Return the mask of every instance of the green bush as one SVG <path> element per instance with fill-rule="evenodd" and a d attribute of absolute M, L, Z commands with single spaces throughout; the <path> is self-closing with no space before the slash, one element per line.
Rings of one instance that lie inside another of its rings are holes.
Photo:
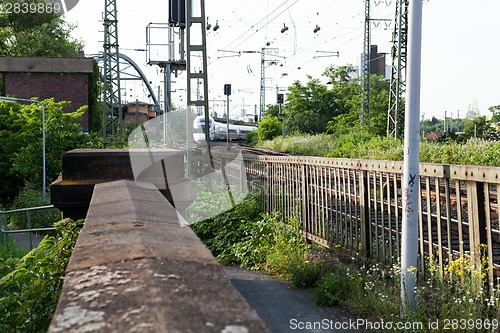
<path fill-rule="evenodd" d="M 12 210 L 27 208 L 32 207 L 37 207 L 50 205 L 50 197 L 48 194 L 43 198 L 40 188 L 36 188 L 33 186 L 27 186 L 20 191 L 18 195 L 14 200 L 11 206 Z M 52 227 L 55 222 L 61 220 L 61 214 L 59 210 L 55 208 L 49 209 L 30 211 L 31 228 L 39 228 Z M 27 212 L 20 212 L 9 214 L 9 228 L 16 229 L 27 229 Z"/>
<path fill-rule="evenodd" d="M 272 246 L 274 240 L 273 233 L 273 229 L 269 220 L 272 218 L 267 214 L 258 219 L 250 221 L 248 220 L 244 220 L 244 225 L 242 225 L 242 240 L 232 245 L 232 250 L 240 266 L 250 269 L 259 269 L 264 266 L 267 253 Z"/>
<path fill-rule="evenodd" d="M 295 267 L 291 270 L 291 280 L 290 280 L 292 287 L 299 288 L 308 288 L 316 286 L 320 279 L 322 273 L 322 269 L 316 265 L 310 262 L 306 262 L 305 264 L 299 265 Z"/>
<path fill-rule="evenodd" d="M 258 132 L 256 129 L 255 131 L 248 132 L 245 138 L 244 143 L 249 145 L 254 146 L 258 143 L 259 139 L 258 138 Z"/>
<path fill-rule="evenodd" d="M 272 243 L 267 252 L 265 262 L 265 270 L 274 275 L 286 279 L 290 279 L 292 271 L 296 266 L 303 265 L 307 259 L 307 254 L 309 247 L 303 238 L 300 223 L 294 219 L 287 221 L 283 221 L 279 215 L 272 215 L 268 222 L 271 224 L 273 237 Z"/>
<path fill-rule="evenodd" d="M 193 230 L 218 259 L 221 264 L 229 265 L 232 264 L 240 264 L 240 261 L 234 252 L 233 245 L 241 241 L 242 237 L 247 233 L 248 225 L 260 216 L 260 197 L 255 193 L 249 193 L 241 203 L 234 208 L 224 213 L 205 221 L 194 224 L 191 226 Z M 227 203 L 220 201 L 223 196 L 214 195 L 214 192 L 221 191 L 226 191 L 225 187 L 213 185 L 212 189 L 208 189 L 200 188 L 197 194 L 197 199 L 188 209 L 188 220 L 197 220 L 206 215 L 207 211 L 213 211 Z"/>
<path fill-rule="evenodd" d="M 313 298 L 316 305 L 324 307 L 335 306 L 342 306 L 347 305 L 352 289 L 351 280 L 347 274 L 347 270 L 343 269 L 333 273 L 334 272 L 328 274 L 323 277 L 313 293 Z"/>
<path fill-rule="evenodd" d="M 259 122 L 258 131 L 257 129 L 258 135 L 258 140 L 261 141 L 269 140 L 282 134 L 282 123 L 280 119 L 275 116 L 266 116 Z"/>
<path fill-rule="evenodd" d="M 59 298 L 67 265 L 80 230 L 83 224 L 83 220 L 75 222 L 69 219 L 65 219 L 55 224 L 57 236 L 46 236 L 37 248 L 31 251 L 20 260 L 14 260 L 9 267 L 10 272 L 0 277 L 0 332 L 46 332 L 49 325 Z M 0 266 L 5 265 L 2 261 Z"/>
<path fill-rule="evenodd" d="M 231 210 L 208 220 L 192 225 L 194 231 L 217 258 L 222 265 L 239 265 L 251 269 L 264 269 L 275 275 L 289 278 L 292 270 L 295 266 L 305 264 L 308 246 L 303 239 L 299 222 L 295 220 L 287 221 L 288 225 L 277 215 L 261 214 L 260 197 L 258 192 L 253 192 L 244 199 L 242 203 Z M 221 196 L 214 195 L 214 191 L 225 191 L 225 188 L 214 186 L 211 190 L 205 189 L 199 189 L 197 200 L 188 208 L 188 219 L 198 219 L 209 211 L 214 210 L 225 203 L 219 201 Z"/>

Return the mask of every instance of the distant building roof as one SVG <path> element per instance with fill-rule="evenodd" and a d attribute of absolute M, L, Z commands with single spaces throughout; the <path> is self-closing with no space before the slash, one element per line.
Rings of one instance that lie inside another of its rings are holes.
<path fill-rule="evenodd" d="M 442 133 L 438 133 L 432 132 L 426 135 L 425 136 L 426 139 L 433 140 L 437 140 L 441 138 L 443 134 Z"/>

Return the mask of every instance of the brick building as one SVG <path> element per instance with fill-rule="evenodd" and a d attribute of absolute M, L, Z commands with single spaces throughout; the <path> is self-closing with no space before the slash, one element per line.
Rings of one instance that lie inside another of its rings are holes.
<path fill-rule="evenodd" d="M 156 117 L 156 112 L 153 111 L 154 105 L 152 104 L 141 102 L 131 102 L 126 105 L 126 111 L 124 115 L 125 119 L 125 122 L 135 122 L 138 124 L 142 124 Z"/>
<path fill-rule="evenodd" d="M 8 96 L 29 99 L 33 97 L 37 97 L 41 100 L 53 97 L 56 102 L 61 101 L 71 101 L 71 105 L 64 110 L 68 112 L 74 111 L 85 105 L 89 105 L 89 83 L 91 82 L 93 71 L 93 59 L 83 58 L 59 58 L 25 57 L 0 57 L 0 72 L 4 76 L 5 90 L 5 95 Z M 79 123 L 83 129 L 88 129 L 89 125 L 88 109 Z"/>

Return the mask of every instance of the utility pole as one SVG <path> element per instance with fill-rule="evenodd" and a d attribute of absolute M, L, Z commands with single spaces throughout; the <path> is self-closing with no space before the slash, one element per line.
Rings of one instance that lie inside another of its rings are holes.
<path fill-rule="evenodd" d="M 405 133 L 404 140 L 404 164 L 402 190 L 403 194 L 403 206 L 401 248 L 401 301 L 403 314 L 407 304 L 410 310 L 415 310 L 415 289 L 417 280 L 418 252 L 419 208 L 419 197 L 420 187 L 419 164 L 420 98 L 421 70 L 421 46 L 422 24 L 422 0 L 411 0 L 409 4 L 408 57 L 408 83 L 406 95 Z"/>
<path fill-rule="evenodd" d="M 266 82 L 265 71 L 266 63 L 276 64 L 280 61 L 276 58 L 285 58 L 285 57 L 278 55 L 279 49 L 275 48 L 261 48 L 261 71 L 260 94 L 260 110 L 259 119 L 262 119 L 266 112 L 265 96 L 266 92 Z M 267 58 L 266 56 L 271 56 L 271 58 Z"/>
<path fill-rule="evenodd" d="M 211 154 L 209 125 L 210 121 L 208 89 L 208 77 L 207 72 L 208 68 L 206 42 L 206 29 L 205 0 L 188 0 L 184 2 L 180 0 L 185 6 L 185 28 L 186 38 L 186 50 L 187 90 L 187 112 L 186 116 L 187 138 L 188 177 L 192 177 L 191 163 L 193 160 L 191 149 L 192 131 L 192 107 L 199 108 L 205 119 L 205 128 L 206 154 L 200 157 L 209 161 L 209 171 L 213 170 L 213 162 Z M 199 85 L 204 87 L 199 89 L 203 95 L 197 96 L 196 101 L 192 99 L 192 85 Z M 199 70 L 194 71 L 194 67 L 199 64 Z"/>
<path fill-rule="evenodd" d="M 104 65 L 103 70 L 103 125 L 103 139 L 106 140 L 109 134 L 115 134 L 116 121 L 118 124 L 120 136 L 122 135 L 123 125 L 123 119 L 120 90 L 120 77 L 118 33 L 118 24 L 116 0 L 105 0 L 105 6 L 103 15 L 104 23 L 104 41 L 103 45 L 104 49 L 103 56 Z M 116 119 L 115 109 L 117 111 L 118 119 Z"/>
<path fill-rule="evenodd" d="M 227 104 L 226 119 L 227 137 L 227 147 L 229 147 L 230 140 L 229 121 L 230 117 L 229 116 L 230 109 L 229 102 L 229 97 L 231 94 L 231 84 L 225 84 L 224 87 L 224 93 L 227 97 Z"/>

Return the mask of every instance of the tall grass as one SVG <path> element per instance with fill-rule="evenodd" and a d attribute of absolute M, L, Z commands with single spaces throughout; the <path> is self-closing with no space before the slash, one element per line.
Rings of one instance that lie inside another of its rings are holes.
<path fill-rule="evenodd" d="M 279 137 L 269 141 L 259 142 L 258 147 L 271 149 L 308 156 L 317 156 L 339 158 L 352 158 L 403 161 L 404 156 L 403 141 L 389 137 L 374 136 L 361 130 L 338 136 L 325 134 L 311 135 L 297 135 L 284 138 Z M 420 147 L 420 162 L 446 164 L 478 165 L 485 166 L 500 166 L 500 142 L 477 139 L 471 139 L 464 143 L 450 142 L 440 142 L 422 141 Z"/>

